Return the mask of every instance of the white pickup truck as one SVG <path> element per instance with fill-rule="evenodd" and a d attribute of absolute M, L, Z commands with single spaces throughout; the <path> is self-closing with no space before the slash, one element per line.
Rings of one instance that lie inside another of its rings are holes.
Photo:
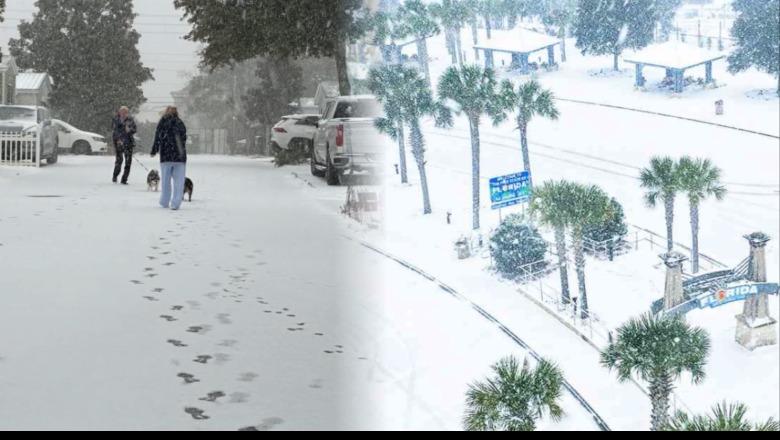
<path fill-rule="evenodd" d="M 387 141 L 387 136 L 383 136 L 375 127 L 375 120 L 383 115 L 382 107 L 375 97 L 367 95 L 337 97 L 328 102 L 318 125 L 311 153 L 311 173 L 316 176 L 324 177 L 329 185 L 337 185 L 341 183 L 341 177 L 346 173 L 359 172 L 380 173 L 385 165 L 385 157 L 392 148 Z"/>

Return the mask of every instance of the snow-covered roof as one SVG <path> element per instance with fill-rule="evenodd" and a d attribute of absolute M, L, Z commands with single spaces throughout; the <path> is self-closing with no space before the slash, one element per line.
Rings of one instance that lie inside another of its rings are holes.
<path fill-rule="evenodd" d="M 47 81 L 51 82 L 47 73 L 29 72 L 17 73 L 16 80 L 16 90 L 39 90 Z"/>
<path fill-rule="evenodd" d="M 497 51 L 507 52 L 530 53 L 538 51 L 554 45 L 560 43 L 559 39 L 543 34 L 525 29 L 516 29 L 509 31 L 497 30 L 492 32 L 492 38 L 489 40 L 485 39 L 481 41 L 473 47 L 480 49 L 491 49 Z"/>
<path fill-rule="evenodd" d="M 674 41 L 665 43 L 651 45 L 641 50 L 632 52 L 626 52 L 624 55 L 624 60 L 629 63 L 640 64 L 659 67 L 678 69 L 685 69 L 697 66 L 705 63 L 723 58 L 726 56 L 721 52 L 710 50 L 706 50 L 693 45 Z"/>

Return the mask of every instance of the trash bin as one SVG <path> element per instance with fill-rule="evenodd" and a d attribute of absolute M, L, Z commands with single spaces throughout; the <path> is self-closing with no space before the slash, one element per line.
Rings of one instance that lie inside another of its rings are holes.
<path fill-rule="evenodd" d="M 463 260 L 470 258 L 471 255 L 470 248 L 468 241 L 464 240 L 459 240 L 455 245 L 458 257 L 458 259 Z"/>
<path fill-rule="evenodd" d="M 717 115 L 723 115 L 724 113 L 724 102 L 723 100 L 719 100 L 715 102 L 716 114 Z"/>

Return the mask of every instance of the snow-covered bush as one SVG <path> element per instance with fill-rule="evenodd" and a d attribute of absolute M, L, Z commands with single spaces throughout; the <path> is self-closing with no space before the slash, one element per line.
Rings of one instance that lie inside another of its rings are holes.
<path fill-rule="evenodd" d="M 590 241 L 590 245 L 585 247 L 586 252 L 602 254 L 604 253 L 611 258 L 611 257 L 624 241 L 627 234 L 628 230 L 623 209 L 619 202 L 613 198 L 610 203 L 612 214 L 608 220 L 602 223 L 584 227 L 584 238 Z"/>
<path fill-rule="evenodd" d="M 507 217 L 500 225 L 491 238 L 490 249 L 497 271 L 509 279 L 515 279 L 522 275 L 543 270 L 547 264 L 544 260 L 547 249 L 547 244 L 541 236 L 537 229 L 527 223 L 523 216 L 514 214 Z M 521 270 L 524 266 L 526 270 Z"/>

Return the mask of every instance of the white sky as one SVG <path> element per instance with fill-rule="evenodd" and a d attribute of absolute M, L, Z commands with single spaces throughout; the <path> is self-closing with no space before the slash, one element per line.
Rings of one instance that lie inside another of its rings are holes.
<path fill-rule="evenodd" d="M 172 0 L 134 0 L 135 10 L 138 15 L 135 22 L 135 27 L 141 35 L 139 49 L 144 65 L 153 69 L 155 80 L 144 84 L 144 92 L 149 102 L 143 109 L 139 119 L 157 119 L 158 111 L 172 102 L 171 92 L 182 88 L 186 80 L 182 75 L 196 73 L 199 59 L 197 53 L 198 45 L 182 39 L 190 27 L 180 20 L 182 14 L 174 8 Z M 31 19 L 35 9 L 33 0 L 7 0 L 5 21 L 0 24 L 0 43 L 4 54 L 8 54 L 8 41 L 12 38 L 18 38 L 17 26 L 22 19 Z"/>

